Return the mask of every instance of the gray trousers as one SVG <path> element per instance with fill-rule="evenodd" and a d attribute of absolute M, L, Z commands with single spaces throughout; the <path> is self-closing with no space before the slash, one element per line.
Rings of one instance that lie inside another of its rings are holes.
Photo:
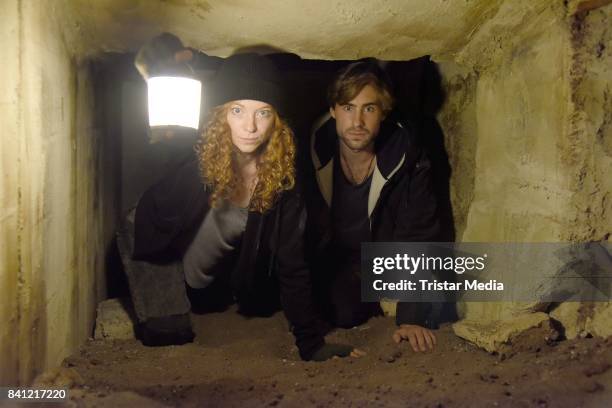
<path fill-rule="evenodd" d="M 182 262 L 178 261 L 166 264 L 157 264 L 144 261 L 136 261 L 132 259 L 134 244 L 134 210 L 132 210 L 125 219 L 122 227 L 117 232 L 117 244 L 127 278 L 131 297 L 138 322 L 142 323 L 148 319 L 189 313 L 191 306 L 187 294 Z"/>

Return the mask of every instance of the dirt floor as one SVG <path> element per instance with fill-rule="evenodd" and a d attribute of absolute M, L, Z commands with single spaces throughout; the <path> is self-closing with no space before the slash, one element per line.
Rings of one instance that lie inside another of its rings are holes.
<path fill-rule="evenodd" d="M 542 333 L 536 329 L 521 338 L 519 352 L 509 356 L 490 355 L 455 336 L 449 324 L 437 331 L 438 347 L 433 353 L 415 354 L 407 344 L 396 345 L 390 340 L 394 327 L 392 318 L 379 317 L 358 328 L 334 331 L 327 340 L 352 344 L 368 352 L 367 357 L 338 359 L 320 363 L 300 361 L 285 319 L 280 313 L 270 318 L 246 319 L 231 310 L 227 312 L 193 316 L 197 336 L 194 344 L 154 348 L 145 347 L 136 341 L 89 341 L 78 354 L 66 359 L 57 378 L 47 380 L 72 382 L 70 406 L 130 407 L 139 406 L 220 406 L 237 407 L 258 406 L 301 407 L 305 406 L 404 407 L 473 407 L 477 406 L 548 407 L 597 407 L 612 406 L 612 339 L 586 338 L 572 341 L 546 342 Z"/>

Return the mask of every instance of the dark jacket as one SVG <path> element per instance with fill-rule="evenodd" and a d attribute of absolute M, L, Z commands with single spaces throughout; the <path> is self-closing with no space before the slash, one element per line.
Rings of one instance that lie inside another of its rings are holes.
<path fill-rule="evenodd" d="M 258 289 L 271 279 L 278 279 L 281 304 L 285 314 L 292 326 L 301 357 L 307 361 L 324 342 L 323 338 L 316 328 L 311 296 L 310 272 L 304 260 L 303 238 L 305 211 L 301 195 L 298 190 L 283 192 L 273 208 L 265 213 L 249 212 L 236 263 L 231 275 L 232 288 L 239 302 L 246 301 L 257 297 Z M 201 181 L 197 161 L 192 154 L 190 159 L 155 185 L 147 190 L 139 202 L 136 212 L 135 229 L 134 259 L 160 263 L 181 260 L 210 208 L 209 203 L 210 192 Z"/>
<path fill-rule="evenodd" d="M 430 242 L 438 239 L 439 223 L 436 213 L 436 202 L 431 183 L 431 165 L 423 150 L 416 145 L 413 134 L 409 128 L 396 123 L 383 121 L 375 142 L 376 164 L 372 177 L 368 200 L 368 214 L 370 221 L 371 242 Z M 309 248 L 314 259 L 320 258 L 329 246 L 332 238 L 331 215 L 334 160 L 338 159 L 338 139 L 335 120 L 327 115 L 315 125 L 311 140 L 311 157 L 316 175 L 316 185 L 311 185 L 308 191 L 308 224 Z M 399 303 L 396 318 L 398 324 L 406 323 L 423 325 L 431 307 L 428 303 Z"/>

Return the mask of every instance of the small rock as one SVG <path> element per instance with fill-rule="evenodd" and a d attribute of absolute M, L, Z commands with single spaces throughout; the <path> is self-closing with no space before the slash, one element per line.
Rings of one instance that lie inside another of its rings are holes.
<path fill-rule="evenodd" d="M 46 371 L 35 378 L 32 386 L 36 388 L 55 387 L 71 387 L 75 385 L 82 385 L 84 382 L 82 378 L 75 369 L 67 367 L 60 367 Z"/>
<path fill-rule="evenodd" d="M 97 310 L 97 315 L 94 339 L 135 339 L 134 323 L 131 317 L 132 312 L 123 306 L 130 303 L 116 298 L 106 300 L 99 303 Z"/>
<path fill-rule="evenodd" d="M 590 381 L 584 386 L 584 391 L 588 393 L 593 393 L 601 391 L 605 388 L 604 387 L 603 385 L 595 381 Z"/>
<path fill-rule="evenodd" d="M 500 377 L 496 374 L 480 374 L 479 377 L 481 381 L 489 383 L 493 383 Z"/>
<path fill-rule="evenodd" d="M 72 357 L 68 357 L 64 360 L 63 365 L 63 366 L 68 367 L 73 367 L 77 365 L 78 361 L 76 358 Z"/>
<path fill-rule="evenodd" d="M 607 371 L 611 366 L 609 362 L 605 361 L 603 362 L 595 362 L 583 369 L 583 373 L 588 377 L 601 374 Z"/>

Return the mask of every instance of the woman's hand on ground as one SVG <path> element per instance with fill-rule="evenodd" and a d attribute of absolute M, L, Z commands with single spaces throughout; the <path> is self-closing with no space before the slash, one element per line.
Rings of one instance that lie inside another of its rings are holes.
<path fill-rule="evenodd" d="M 402 324 L 399 329 L 397 329 L 393 335 L 393 339 L 397 344 L 405 340 L 409 341 L 412 348 L 415 352 L 423 352 L 434 349 L 437 342 L 435 334 L 430 330 L 421 326 L 408 324 Z"/>
<path fill-rule="evenodd" d="M 363 356 L 366 354 L 364 351 L 357 349 L 350 345 L 331 343 L 325 343 L 320 349 L 316 351 L 312 357 L 312 361 L 324 361 L 336 357 L 351 357 L 358 358 Z"/>

